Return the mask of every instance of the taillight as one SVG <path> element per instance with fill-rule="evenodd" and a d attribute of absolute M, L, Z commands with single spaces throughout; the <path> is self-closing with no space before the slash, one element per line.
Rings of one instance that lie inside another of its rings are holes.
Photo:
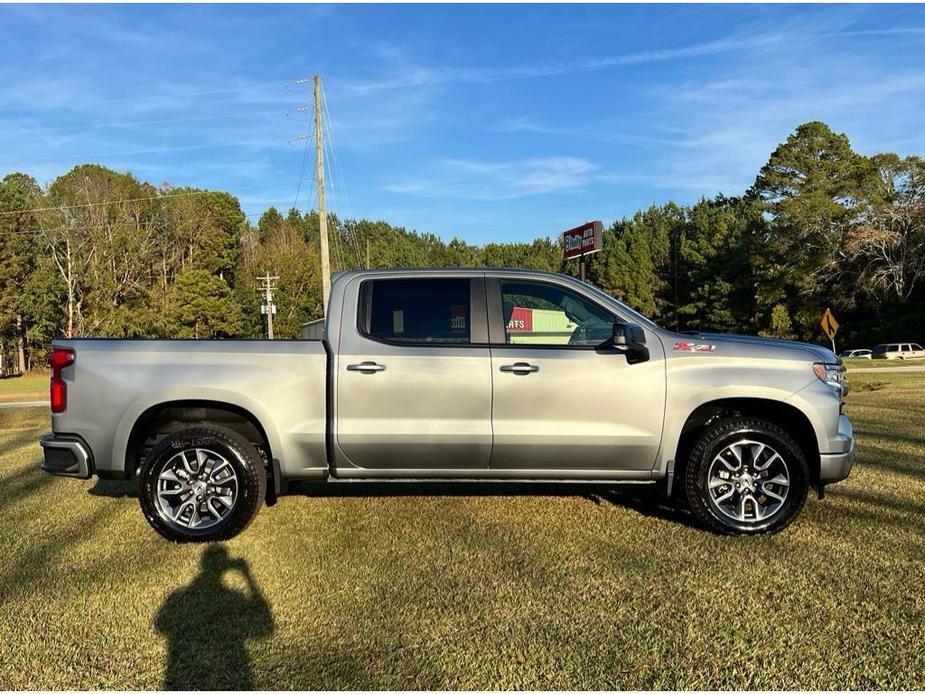
<path fill-rule="evenodd" d="M 65 382 L 62 377 L 62 369 L 73 364 L 75 360 L 75 355 L 73 350 L 57 348 L 52 350 L 49 360 L 49 364 L 51 368 L 50 396 L 51 410 L 52 413 L 61 413 L 65 411 L 67 406 L 67 387 Z"/>

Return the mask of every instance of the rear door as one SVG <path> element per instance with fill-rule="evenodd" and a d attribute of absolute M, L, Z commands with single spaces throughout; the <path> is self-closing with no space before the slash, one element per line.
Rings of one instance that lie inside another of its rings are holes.
<path fill-rule="evenodd" d="M 661 438 L 665 400 L 664 355 L 656 335 L 647 333 L 650 361 L 630 365 L 622 352 L 600 346 L 612 336 L 612 326 L 618 316 L 591 298 L 572 289 L 552 282 L 514 278 L 487 277 L 492 354 L 494 443 L 490 468 L 563 472 L 561 476 L 582 476 L 580 471 L 638 471 L 644 478 L 654 465 Z"/>
<path fill-rule="evenodd" d="M 425 475 L 430 471 L 486 470 L 491 450 L 491 367 L 483 276 L 479 274 L 467 276 L 358 277 L 346 289 L 344 306 L 357 306 L 357 316 L 343 315 L 338 353 L 335 360 L 336 414 L 335 431 L 342 462 L 363 469 L 388 471 L 388 475 Z"/>

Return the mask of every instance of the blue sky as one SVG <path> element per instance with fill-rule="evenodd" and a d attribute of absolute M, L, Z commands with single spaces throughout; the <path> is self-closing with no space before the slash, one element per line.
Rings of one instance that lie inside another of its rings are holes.
<path fill-rule="evenodd" d="M 0 6 L 0 33 L 5 55 L 0 67 L 0 173 L 23 170 L 46 184 L 79 162 L 97 162 L 151 181 L 228 190 L 238 196 L 253 221 L 270 204 L 286 210 L 296 201 L 305 144 L 293 139 L 309 130 L 307 114 L 294 111 L 309 103 L 309 87 L 287 84 L 317 72 L 323 75 L 337 161 L 329 186 L 329 207 L 343 216 L 373 218 L 475 243 L 549 236 L 588 219 L 612 220 L 651 204 L 745 190 L 774 147 L 800 123 L 819 118 L 849 136 L 858 151 L 925 155 L 925 6 L 678 6 L 353 6 L 5 6 Z M 303 209 L 313 206 L 311 166 L 296 203 Z"/>

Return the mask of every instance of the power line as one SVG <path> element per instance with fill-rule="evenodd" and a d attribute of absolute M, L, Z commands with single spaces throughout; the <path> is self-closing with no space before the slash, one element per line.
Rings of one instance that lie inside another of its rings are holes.
<path fill-rule="evenodd" d="M 106 152 L 100 155 L 64 155 L 69 159 L 73 160 L 80 159 L 84 161 L 98 160 L 108 157 L 145 154 L 153 154 L 177 151 L 184 151 L 233 147 L 266 147 L 272 144 L 265 141 L 254 141 L 252 142 L 235 142 L 221 143 L 206 145 L 174 146 L 137 150 Z M 57 159 L 50 159 L 42 160 L 37 161 L 54 162 L 60 161 Z"/>
<path fill-rule="evenodd" d="M 166 199 L 219 193 L 219 191 L 206 190 L 208 191 L 192 191 L 184 193 L 170 194 L 139 198 L 129 198 L 68 205 L 39 208 L 27 208 L 9 211 L 0 211 L 0 215 L 9 215 L 21 213 L 39 212 L 46 211 L 57 211 L 66 209 L 83 208 L 104 205 L 111 205 L 126 202 L 134 202 Z"/>
<path fill-rule="evenodd" d="M 314 173 L 310 182 L 311 184 L 310 189 L 308 211 L 314 210 L 316 205 L 317 199 L 317 186 L 315 185 L 317 177 Z"/>
<path fill-rule="evenodd" d="M 333 239 L 334 253 L 338 269 L 346 269 L 346 254 L 342 247 L 339 228 L 335 227 L 333 231 Z M 332 193 L 334 190 L 334 174 L 332 166 L 329 173 L 325 172 L 326 177 L 330 178 Z M 330 151 L 326 140 L 324 144 L 326 152 Z M 333 159 L 333 154 L 330 158 Z"/>
<path fill-rule="evenodd" d="M 350 202 L 349 194 L 347 191 L 343 168 L 340 163 L 340 158 L 338 157 L 332 122 L 323 83 L 321 87 L 322 97 L 322 103 L 327 125 L 328 139 L 330 143 L 332 155 L 332 180 L 335 174 L 335 168 L 340 178 L 340 189 L 343 193 L 345 199 L 348 215 L 353 216 L 352 206 Z"/>
<path fill-rule="evenodd" d="M 160 194 L 153 196 L 100 201 L 94 202 L 0 211 L 0 217 L 22 214 L 49 212 L 114 205 L 123 203 L 162 200 L 175 197 L 185 197 L 220 193 L 220 191 L 203 190 L 171 194 Z M 158 123 L 175 123 L 246 117 L 265 115 L 299 113 L 306 109 L 297 109 L 282 111 L 265 111 L 248 114 L 239 114 L 130 122 L 94 124 L 52 129 L 51 132 L 66 130 L 78 130 L 87 128 L 128 127 Z M 169 95 L 151 95 L 144 97 L 104 100 L 77 104 L 77 108 L 87 104 L 159 99 L 178 98 L 208 94 L 228 93 L 252 90 L 264 86 L 275 85 L 284 86 L 288 92 L 291 86 L 303 84 L 305 79 L 281 83 L 269 82 L 239 88 L 208 90 Z M 268 144 L 264 142 L 245 143 L 235 142 L 210 145 L 202 145 L 170 147 L 122 152 L 109 152 L 103 156 L 168 152 L 172 151 Z M 65 227 L 53 229 L 0 230 L 0 236 L 15 235 L 29 235 L 53 233 L 57 231 L 85 231 L 104 228 L 98 225 L 81 227 Z M 297 206 L 304 178 L 308 155 L 308 146 L 306 146 L 294 206 Z M 45 107 L 0 109 L 0 113 L 7 111 L 40 110 Z M 246 219 L 262 215 L 262 212 L 244 215 Z"/>
<path fill-rule="evenodd" d="M 343 168 L 337 155 L 336 144 L 333 133 L 333 128 L 325 91 L 322 82 L 321 89 L 323 109 L 327 125 L 328 139 L 330 143 L 332 167 L 331 168 L 332 190 L 339 175 L 340 181 L 337 189 L 338 201 L 346 202 L 346 215 L 353 217 L 353 211 L 346 185 Z M 353 250 L 358 263 L 362 264 L 361 256 L 362 252 L 358 244 L 358 240 L 352 236 L 345 241 L 353 241 Z M 344 249 L 343 254 L 345 261 L 347 253 Z M 341 267 L 346 269 L 346 262 Z M 339 194 L 343 191 L 343 197 Z M 337 233 L 338 238 L 341 233 Z"/>
<path fill-rule="evenodd" d="M 152 95 L 86 101 L 77 103 L 69 103 L 50 105 L 16 107 L 0 109 L 0 113 L 26 111 L 59 110 L 63 108 L 68 108 L 74 110 L 100 104 L 173 99 L 185 98 L 196 96 L 242 92 L 268 88 L 273 86 L 282 87 L 288 91 L 289 86 L 298 84 L 298 81 L 281 82 L 273 81 L 255 83 L 242 87 L 211 90 L 204 90 L 184 93 Z"/>
<path fill-rule="evenodd" d="M 9 230 L 0 231 L 0 237 L 22 235 L 22 236 L 39 235 L 60 232 L 74 232 L 98 230 L 106 228 L 99 224 L 80 227 L 59 227 L 48 229 Z M 262 216 L 267 211 L 245 214 L 242 216 L 247 219 Z M 284 202 L 280 200 L 276 202 Z"/>
<path fill-rule="evenodd" d="M 275 115 L 287 115 L 294 111 L 288 110 L 279 111 L 275 110 L 238 114 L 227 114 L 199 117 L 176 119 L 165 119 L 142 121 L 114 122 L 108 123 L 90 124 L 52 128 L 45 128 L 39 125 L 32 128 L 24 128 L 5 135 L 27 134 L 40 130 L 46 133 L 67 132 L 91 129 L 114 128 L 123 128 L 147 125 L 164 124 L 172 124 L 241 118 Z"/>
<path fill-rule="evenodd" d="M 303 151 L 303 155 L 300 174 L 299 177 L 297 189 L 293 205 L 294 208 L 298 209 L 298 201 L 306 171 L 310 148 L 310 141 L 311 133 L 308 139 L 306 139 L 305 147 Z"/>

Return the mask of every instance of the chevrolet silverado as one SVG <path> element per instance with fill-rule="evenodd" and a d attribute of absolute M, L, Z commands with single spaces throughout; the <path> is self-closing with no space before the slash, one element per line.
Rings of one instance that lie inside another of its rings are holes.
<path fill-rule="evenodd" d="M 335 276 L 321 340 L 174 340 L 56 339 L 50 359 L 52 432 L 41 439 L 46 472 L 78 478 L 137 478 L 142 513 L 157 532 L 173 541 L 227 540 L 247 527 L 264 503 L 273 504 L 296 481 L 339 483 L 361 480 L 450 480 L 587 481 L 655 485 L 687 506 L 702 525 L 716 532 L 748 535 L 781 531 L 801 510 L 811 487 L 822 497 L 824 486 L 848 476 L 856 446 L 852 427 L 842 408 L 847 388 L 842 364 L 830 350 L 812 344 L 718 334 L 675 333 L 659 326 L 593 286 L 564 275 L 519 270 L 457 269 L 354 271 Z"/>

